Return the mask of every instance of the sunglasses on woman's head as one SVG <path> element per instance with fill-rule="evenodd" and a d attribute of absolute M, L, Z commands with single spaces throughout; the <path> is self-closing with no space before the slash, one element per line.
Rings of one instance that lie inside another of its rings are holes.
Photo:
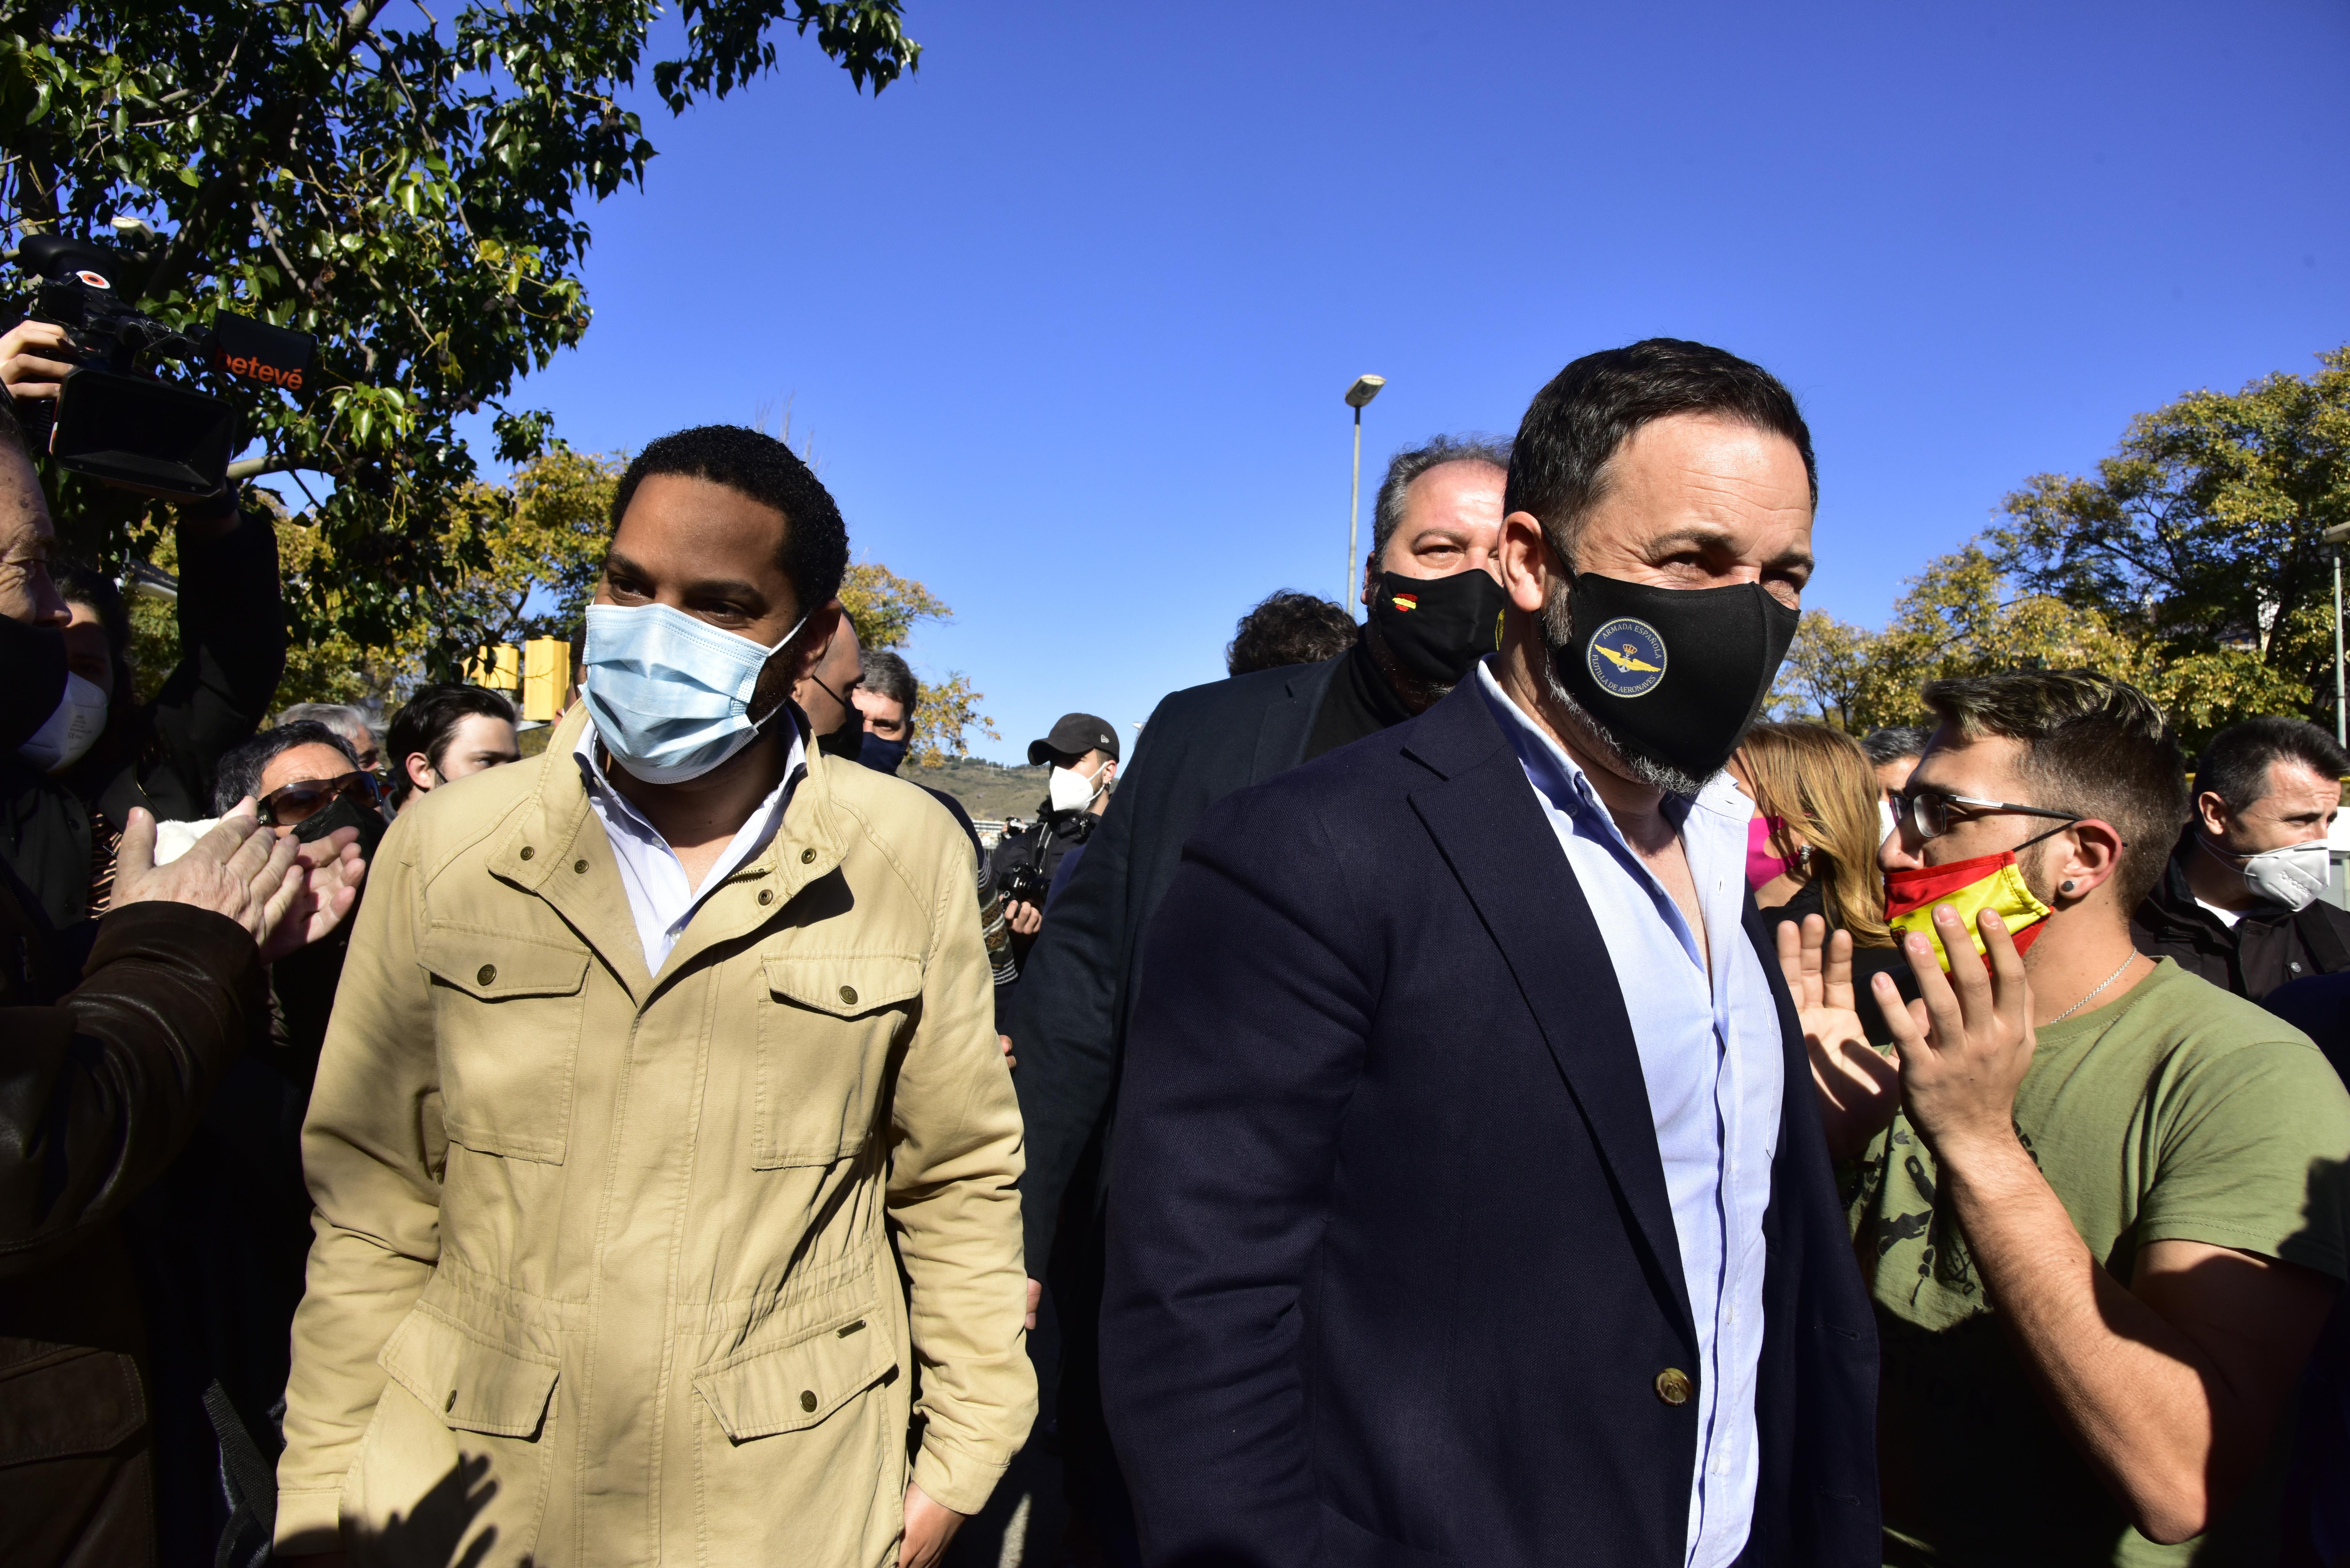
<path fill-rule="evenodd" d="M 347 794 L 355 794 L 371 807 L 380 804 L 380 791 L 372 774 L 355 771 L 329 779 L 298 781 L 271 792 L 257 803 L 259 822 L 265 826 L 296 826 Z"/>

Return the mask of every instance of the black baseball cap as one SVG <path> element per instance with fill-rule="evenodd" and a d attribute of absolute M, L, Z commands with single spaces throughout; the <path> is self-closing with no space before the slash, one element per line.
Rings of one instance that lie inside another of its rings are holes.
<path fill-rule="evenodd" d="M 1092 714 L 1072 711 L 1058 720 L 1045 737 L 1031 742 L 1028 753 L 1032 765 L 1042 765 L 1051 761 L 1051 753 L 1080 755 L 1096 749 L 1104 752 L 1112 761 L 1119 760 L 1119 746 L 1117 732 L 1108 722 Z"/>

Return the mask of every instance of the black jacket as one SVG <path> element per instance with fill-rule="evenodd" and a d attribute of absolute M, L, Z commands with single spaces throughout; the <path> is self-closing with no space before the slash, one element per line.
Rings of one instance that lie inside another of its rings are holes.
<path fill-rule="evenodd" d="M 145 806 L 161 820 L 209 818 L 214 766 L 222 753 L 254 732 L 270 708 L 285 663 L 286 640 L 274 524 L 264 514 L 248 513 L 237 527 L 216 540 L 182 536 L 178 607 L 182 659 L 154 697 L 109 728 L 92 753 L 60 778 L 44 776 L 16 761 L 13 745 L 0 752 L 0 860 L 30 892 L 51 928 L 61 931 L 88 915 L 93 865 L 93 811 L 118 835 L 133 806 Z"/>
<path fill-rule="evenodd" d="M 1607 944 L 1513 751 L 1477 691 L 1461 689 L 1421 716 L 1220 803 L 1204 815 L 1149 932 L 1121 1089 L 1101 1336 L 1104 1402 L 1152 1564 L 1497 1568 L 1566 1562 L 1676 1568 L 1683 1562 L 1700 1401 L 1660 1397 L 1661 1374 L 1696 1366 L 1697 1338 L 1638 1049 Z M 1757 1409 L 1760 1477 L 1744 1568 L 1873 1568 L 1881 1562 L 1877 1504 L 1874 1323 L 1832 1177 L 1798 1021 L 1752 907 L 1745 923 L 1778 1004 L 1785 1087 L 1772 1171 Z"/>
<path fill-rule="evenodd" d="M 2279 986 L 2310 976 L 2350 971 L 2350 914 L 2322 898 L 2296 913 L 2273 905 L 2253 907 L 2231 929 L 2196 902 L 2185 869 L 2185 857 L 2198 853 L 2190 824 L 2169 857 L 2162 880 L 2137 909 L 2130 925 L 2135 946 L 2149 957 L 2172 957 L 2179 966 L 2218 986 L 2258 1002 Z"/>
<path fill-rule="evenodd" d="M 1127 774 L 1026 959 L 1007 1028 L 1020 1062 L 1015 1080 L 1025 1127 L 1027 1168 L 1022 1183 L 1028 1267 L 1040 1279 L 1047 1264 L 1061 1204 L 1115 1094 L 1139 938 L 1174 875 L 1182 846 L 1207 807 L 1232 792 L 1290 769 L 1301 760 L 1325 692 L 1345 655 L 1324 663 L 1268 670 L 1180 691 L 1163 699 L 1145 726 Z M 1097 1204 L 1100 1194 L 1080 1192 L 1079 1199 Z"/>

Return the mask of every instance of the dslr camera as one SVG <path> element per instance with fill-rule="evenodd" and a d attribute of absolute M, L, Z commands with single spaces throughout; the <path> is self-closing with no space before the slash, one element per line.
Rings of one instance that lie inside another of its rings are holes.
<path fill-rule="evenodd" d="M 998 889 L 1005 902 L 1024 902 L 1041 910 L 1045 903 L 1051 879 L 1040 864 L 1031 861 L 1015 863 L 1008 867 L 999 880 Z"/>
<path fill-rule="evenodd" d="M 225 492 L 227 464 L 243 442 L 233 404 L 194 389 L 158 379 L 140 362 L 175 361 L 187 372 L 208 372 L 301 394 L 315 381 L 313 337 L 222 310 L 210 327 L 175 328 L 140 313 L 119 290 L 125 263 L 138 258 L 118 250 L 50 234 L 35 234 L 23 240 L 15 260 L 36 279 L 26 316 L 63 327 L 78 363 L 66 378 L 47 420 L 34 408 L 24 409 L 26 429 L 62 469 L 177 498 L 211 499 Z"/>

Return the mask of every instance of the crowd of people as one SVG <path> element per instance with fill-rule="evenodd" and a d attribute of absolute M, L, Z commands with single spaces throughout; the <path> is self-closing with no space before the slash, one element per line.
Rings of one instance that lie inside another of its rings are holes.
<path fill-rule="evenodd" d="M 506 698 L 463 684 L 410 691 L 384 726 L 335 703 L 273 708 L 286 651 L 271 520 L 231 499 L 179 506 L 181 663 L 142 693 L 116 584 L 61 554 L 31 452 L 0 410 L 0 1557 L 12 1563 L 1084 1564 L 2350 1564 L 2350 928 L 2327 848 L 2350 756 L 2298 716 L 2250 718 L 2184 754 L 2161 711 L 2128 684 L 2078 671 L 2027 670 L 1927 684 L 1914 726 L 1867 733 L 1762 717 L 1812 573 L 1818 476 L 1803 414 L 1768 371 L 1709 346 L 1656 338 L 1574 360 L 1535 395 L 1513 440 L 1441 437 L 1396 455 L 1378 491 L 1360 610 L 1283 591 L 1242 618 L 1221 680 L 1166 696 L 1127 759 L 1115 725 L 1073 711 L 1028 748 L 1046 784 L 1035 822 L 989 845 L 958 800 L 909 769 L 922 692 L 898 654 L 862 648 L 840 600 L 848 530 L 830 493 L 781 441 L 723 425 L 650 440 L 621 475 L 572 701 L 529 760 Z"/>

